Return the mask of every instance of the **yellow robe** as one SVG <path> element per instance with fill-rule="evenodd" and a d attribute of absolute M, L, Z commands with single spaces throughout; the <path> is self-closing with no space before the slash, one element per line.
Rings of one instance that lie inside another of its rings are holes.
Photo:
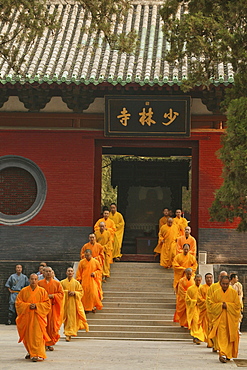
<path fill-rule="evenodd" d="M 198 265 L 196 260 L 194 256 L 189 253 L 186 255 L 183 254 L 183 253 L 181 254 L 176 255 L 173 261 L 174 279 L 173 287 L 176 289 L 179 281 L 183 276 L 186 268 L 191 268 L 193 272 L 193 277 L 197 269 Z"/>
<path fill-rule="evenodd" d="M 82 298 L 82 301 L 85 311 L 92 311 L 96 307 L 99 311 L 103 306 L 101 300 L 102 299 L 100 294 L 99 287 L 99 281 L 98 276 L 94 273 L 98 272 L 102 273 L 102 269 L 99 263 L 96 259 L 92 258 L 89 261 L 85 258 L 79 262 L 78 267 L 76 274 L 76 278 L 81 284 L 84 291 L 84 294 Z M 91 275 L 93 272 L 95 275 L 93 278 Z"/>
<path fill-rule="evenodd" d="M 176 253 L 178 254 L 183 252 L 183 245 L 185 244 L 189 244 L 190 246 L 189 253 L 196 257 L 196 253 L 197 249 L 196 244 L 196 239 L 190 235 L 188 236 L 190 237 L 186 238 L 185 235 L 178 237 L 177 242 L 177 248 Z"/>
<path fill-rule="evenodd" d="M 64 334 L 67 336 L 77 336 L 78 329 L 85 329 L 88 333 L 89 329 L 83 306 L 81 300 L 84 293 L 81 285 L 78 281 L 73 278 L 70 280 L 67 278 L 60 282 L 63 288 L 64 292 L 64 314 L 63 318 L 64 328 Z M 69 296 L 68 291 L 76 292 L 74 296 Z"/>
<path fill-rule="evenodd" d="M 189 226 L 188 225 L 188 222 L 186 218 L 182 217 L 178 218 L 179 217 L 175 217 L 173 220 L 173 224 L 176 224 L 178 226 L 179 230 L 179 235 L 177 236 L 181 236 L 185 235 L 185 227 Z"/>
<path fill-rule="evenodd" d="M 199 323 L 199 308 L 197 302 L 198 301 L 199 287 L 194 284 L 193 286 L 189 287 L 186 293 L 186 299 L 185 297 L 186 305 L 186 312 L 188 325 L 188 329 L 190 329 L 190 334 L 193 338 L 197 338 L 201 341 L 204 341 L 205 337 L 204 338 L 204 333 L 202 327 Z"/>
<path fill-rule="evenodd" d="M 163 217 L 159 219 L 159 230 L 160 230 L 162 226 L 166 224 L 167 222 L 168 217 L 164 216 Z"/>
<path fill-rule="evenodd" d="M 219 282 L 212 284 L 208 290 L 206 298 L 206 303 L 207 313 L 209 328 L 209 334 L 212 328 L 212 319 L 213 317 L 211 311 L 211 298 L 214 292 L 221 287 Z M 215 351 L 216 350 L 218 349 L 216 338 L 213 339 L 215 340 L 208 340 L 208 346 L 210 347 L 214 347 Z"/>
<path fill-rule="evenodd" d="M 47 315 L 51 308 L 50 300 L 46 291 L 42 288 L 38 286 L 33 290 L 30 286 L 23 288 L 17 296 L 16 302 L 15 302 L 17 314 L 16 324 L 19 335 L 19 342 L 23 341 L 25 347 L 31 358 L 34 357 L 46 358 L 45 346 L 45 342 L 50 340 L 46 330 L 47 322 Z M 30 303 L 36 303 L 36 309 L 30 309 Z"/>
<path fill-rule="evenodd" d="M 225 356 L 229 359 L 237 357 L 238 353 L 239 336 L 238 329 L 241 306 L 238 296 L 237 292 L 233 288 L 229 287 L 225 293 L 222 288 L 217 289 L 212 295 L 210 301 L 210 309 L 212 317 L 212 329 L 208 337 L 212 339 L 216 338 L 217 346 L 218 351 L 219 349 L 220 356 Z M 222 308 L 222 303 L 226 301 L 227 308 L 225 309 Z"/>
<path fill-rule="evenodd" d="M 209 323 L 206 305 L 206 299 L 207 293 L 210 287 L 206 284 L 202 285 L 200 285 L 199 290 L 198 299 L 197 304 L 199 308 L 199 324 L 202 328 L 204 333 L 205 341 L 209 342 L 208 341 L 209 329 Z"/>
<path fill-rule="evenodd" d="M 109 217 L 115 224 L 116 229 L 115 233 L 113 247 L 112 257 L 115 258 L 120 257 L 123 255 L 121 253 L 122 243 L 124 231 L 125 222 L 123 217 L 121 213 L 117 212 L 116 211 L 114 215 L 111 211 Z"/>
<path fill-rule="evenodd" d="M 112 250 L 113 250 L 110 232 L 108 230 L 104 230 L 102 234 L 98 229 L 95 233 L 97 243 L 101 244 L 103 248 L 104 255 L 103 272 L 103 276 L 108 277 L 110 277 L 110 265 L 112 262 Z"/>
<path fill-rule="evenodd" d="M 175 312 L 173 321 L 175 322 L 179 322 L 180 326 L 187 327 L 188 327 L 187 317 L 186 312 L 186 304 L 185 299 L 187 290 L 190 286 L 194 285 L 194 280 L 192 277 L 189 281 L 184 275 L 184 277 L 180 279 L 178 286 L 177 298 L 176 303 L 176 310 Z"/>
<path fill-rule="evenodd" d="M 95 223 L 94 227 L 94 231 L 96 231 L 100 229 L 99 223 L 104 222 L 107 230 L 110 232 L 112 241 L 114 241 L 114 236 L 116 231 L 116 227 L 114 221 L 109 218 L 108 217 L 105 221 L 105 218 L 101 218 Z"/>
<path fill-rule="evenodd" d="M 159 239 L 158 244 L 154 250 L 154 252 L 159 253 L 160 253 L 160 265 L 166 268 L 172 267 L 172 263 L 174 258 L 176 254 L 176 239 L 178 235 L 178 230 L 177 225 L 167 226 L 169 225 L 165 224 L 161 228 L 159 232 Z"/>

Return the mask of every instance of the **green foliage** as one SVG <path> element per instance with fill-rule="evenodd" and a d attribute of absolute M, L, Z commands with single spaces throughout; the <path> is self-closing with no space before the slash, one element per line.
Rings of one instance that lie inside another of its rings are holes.
<path fill-rule="evenodd" d="M 107 205 L 109 209 L 112 202 L 117 202 L 117 188 L 114 189 L 111 185 L 111 164 L 113 160 L 117 158 L 117 156 L 115 155 L 103 155 L 102 158 L 102 177 L 101 198 L 101 203 L 102 207 Z"/>
<path fill-rule="evenodd" d="M 219 152 L 219 156 L 222 161 L 224 166 L 223 173 L 224 182 L 220 189 L 216 193 L 216 197 L 210 210 L 210 213 L 213 220 L 224 221 L 228 220 L 232 222 L 237 216 L 240 220 L 238 230 L 243 231 L 247 230 L 247 114 L 247 97 L 241 97 L 230 102 L 228 110 L 228 117 L 226 135 L 224 135 L 222 140 L 223 146 Z"/>
<path fill-rule="evenodd" d="M 164 21 L 164 30 L 169 46 L 165 57 L 171 62 L 181 64 L 186 56 L 188 62 L 190 73 L 188 80 L 184 82 L 183 89 L 188 90 L 197 85 L 202 85 L 207 89 L 213 81 L 223 81 L 224 75 L 218 75 L 217 63 L 231 63 L 233 67 L 233 71 L 240 74 L 245 71 L 247 62 L 247 2 L 244 0 L 229 1 L 215 0 L 167 0 L 161 11 L 161 15 Z"/>
<path fill-rule="evenodd" d="M 0 56 L 6 60 L 10 66 L 16 73 L 21 74 L 25 71 L 22 70 L 24 58 L 18 60 L 18 54 L 21 42 L 25 47 L 26 53 L 37 37 L 41 37 L 47 29 L 55 34 L 61 31 L 61 15 L 56 7 L 61 4 L 60 0 L 54 3 L 56 6 L 52 8 L 45 0 L 0 0 L 0 19 L 2 26 L 0 30 Z M 129 0 L 75 0 L 75 4 L 81 5 L 88 13 L 88 17 L 91 17 L 91 23 L 90 28 L 83 31 L 88 32 L 95 32 L 97 37 L 102 32 L 112 48 L 121 50 L 123 52 L 131 52 L 135 46 L 137 36 L 134 31 L 117 33 L 115 29 L 116 22 L 122 22 L 130 6 Z M 11 27 L 11 32 L 9 26 L 13 23 L 16 27 Z"/>

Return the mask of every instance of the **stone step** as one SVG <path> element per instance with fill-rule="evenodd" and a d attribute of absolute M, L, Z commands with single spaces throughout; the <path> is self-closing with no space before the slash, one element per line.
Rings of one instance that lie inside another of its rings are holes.
<path fill-rule="evenodd" d="M 103 304 L 105 309 L 108 308 L 124 308 L 122 309 L 129 308 L 134 308 L 139 309 L 140 313 L 143 309 L 148 309 L 152 311 L 150 312 L 156 312 L 157 309 L 166 309 L 168 308 L 175 309 L 176 303 L 175 305 L 175 301 L 173 302 L 152 303 L 148 302 L 140 302 L 136 303 L 132 302 L 111 302 L 103 300 Z"/>
<path fill-rule="evenodd" d="M 114 291 L 108 290 L 106 292 L 104 288 L 104 296 L 107 297 L 114 297 L 118 298 L 123 297 L 128 297 L 133 298 L 138 297 L 143 299 L 148 298 L 153 299 L 158 298 L 165 299 L 170 297 L 174 297 L 176 300 L 176 296 L 173 289 L 172 289 L 168 291 L 167 290 L 159 292 L 151 291 L 147 292 L 139 291 L 128 291 L 130 292 L 122 291 L 118 291 L 112 290 Z"/>
<path fill-rule="evenodd" d="M 182 338 L 172 337 L 165 335 L 161 338 L 156 338 L 155 335 L 152 339 L 152 337 L 148 338 L 136 337 L 121 337 L 113 336 L 109 337 L 105 336 L 99 337 L 101 336 L 96 337 L 96 336 L 81 337 L 79 336 L 72 339 L 74 340 L 85 340 L 83 339 L 90 340 L 113 340 L 118 341 L 116 340 L 124 341 L 122 340 L 133 341 L 170 341 L 182 343 L 190 343 L 191 341 L 191 337 L 189 338 Z M 61 336 L 61 338 L 65 339 L 65 336 Z"/>
<path fill-rule="evenodd" d="M 120 307 L 103 307 L 102 310 L 104 310 L 105 313 L 114 313 L 119 315 L 120 314 L 147 314 L 151 315 L 155 314 L 157 315 L 161 315 L 165 312 L 164 311 L 167 313 L 174 314 L 175 309 L 175 305 L 174 303 L 174 307 L 170 307 L 165 309 L 164 308 L 160 309 L 156 309 L 155 312 L 150 311 L 150 308 L 144 307 L 141 311 L 139 307 L 130 307 L 126 308 Z"/>
<path fill-rule="evenodd" d="M 132 320 L 135 321 L 142 320 L 140 321 L 149 320 L 157 320 L 155 321 L 164 320 L 164 321 L 168 320 L 173 324 L 172 319 L 173 321 L 174 310 L 168 310 L 169 312 L 158 313 L 159 314 L 151 313 L 149 312 L 148 314 L 142 313 L 136 312 L 138 313 L 131 313 L 121 312 L 121 314 L 112 312 L 107 312 L 106 313 L 104 309 L 102 310 L 97 312 L 96 314 L 90 313 L 87 314 L 87 320 L 93 320 L 95 319 L 102 320 L 104 319 L 108 321 L 111 320 L 124 320 L 128 321 Z"/>
<path fill-rule="evenodd" d="M 150 291 L 151 287 L 145 286 L 129 286 L 124 287 L 116 285 L 107 286 L 105 289 L 105 283 L 103 287 L 103 292 L 116 291 L 124 290 L 122 289 L 124 288 L 126 292 L 131 292 L 136 291 L 138 294 L 138 289 L 142 290 L 142 292 L 148 294 Z M 157 289 L 157 294 L 162 293 L 164 294 L 164 292 L 170 293 L 173 291 L 171 286 L 167 287 L 163 286 L 164 287 L 159 287 L 153 286 L 153 289 Z"/>
<path fill-rule="evenodd" d="M 78 337 L 82 337 L 86 338 L 93 337 L 97 338 L 100 337 L 107 337 L 109 340 L 111 337 L 128 338 L 158 338 L 160 339 L 165 337 L 168 338 L 174 338 L 187 339 L 191 338 L 189 332 L 179 333 L 172 331 L 163 332 L 149 331 L 148 332 L 144 331 L 138 331 L 140 332 L 130 330 L 128 331 L 94 331 L 92 330 L 87 333 L 86 332 L 78 331 Z"/>
<path fill-rule="evenodd" d="M 122 326 L 125 325 L 132 326 L 130 325 L 137 326 L 142 327 L 142 326 L 146 327 L 155 326 L 155 327 L 160 326 L 169 326 L 176 327 L 180 328 L 179 324 L 175 323 L 171 319 L 161 320 L 156 319 L 158 320 L 152 319 L 150 316 L 150 319 L 146 319 L 140 320 L 140 318 L 139 317 L 135 319 L 122 319 L 122 317 L 119 317 L 115 319 L 110 317 L 108 319 L 106 317 L 102 318 L 98 318 L 92 319 L 94 318 L 87 319 L 90 328 L 95 325 L 105 325 L 109 327 L 109 325 L 118 325 Z"/>
<path fill-rule="evenodd" d="M 175 298 L 174 294 L 166 297 L 167 298 L 161 297 L 157 297 L 129 296 L 126 295 L 121 297 L 122 296 L 110 296 L 106 294 L 104 294 L 104 304 L 107 302 L 120 302 L 145 303 L 156 303 L 154 304 L 168 302 L 168 303 L 172 302 L 172 303 L 176 301 L 176 296 Z"/>
<path fill-rule="evenodd" d="M 106 332 L 110 331 L 111 332 L 115 331 L 126 332 L 126 331 L 131 332 L 139 332 L 143 333 L 143 332 L 147 333 L 154 332 L 160 333 L 167 332 L 171 332 L 172 328 L 172 332 L 182 333 L 183 334 L 189 332 L 183 328 L 179 326 L 174 326 L 171 328 L 171 326 L 147 326 L 141 325 L 143 326 L 133 325 L 122 325 L 118 324 L 114 325 L 108 325 L 100 324 L 96 325 L 91 323 L 90 327 L 90 331 L 97 332 Z"/>

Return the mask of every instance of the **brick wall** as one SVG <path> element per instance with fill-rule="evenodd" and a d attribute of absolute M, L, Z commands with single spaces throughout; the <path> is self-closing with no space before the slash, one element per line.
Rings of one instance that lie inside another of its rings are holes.
<path fill-rule="evenodd" d="M 46 226 L 91 226 L 93 219 L 94 163 L 94 139 L 83 132 L 33 131 L 2 131 L 0 138 L 0 156 L 9 155 L 16 155 L 28 158 L 36 163 L 44 173 L 47 181 L 47 197 L 43 207 L 36 217 L 35 217 L 25 225 Z"/>
<path fill-rule="evenodd" d="M 23 267 L 23 273 L 29 276 L 33 272 L 38 272 L 39 262 L 33 261 L 22 261 L 0 261 L 0 268 L 1 272 L 0 277 L 0 324 L 4 324 L 7 320 L 8 308 L 8 302 L 9 296 L 8 289 L 4 286 L 9 276 L 15 272 L 15 268 L 16 264 L 20 263 Z M 59 280 L 66 278 L 66 268 L 73 266 L 73 262 L 71 261 L 68 262 L 46 261 L 48 265 L 52 267 L 56 275 Z"/>

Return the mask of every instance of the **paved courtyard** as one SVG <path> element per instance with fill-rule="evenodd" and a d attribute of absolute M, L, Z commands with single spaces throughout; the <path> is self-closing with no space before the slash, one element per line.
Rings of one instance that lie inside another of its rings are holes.
<path fill-rule="evenodd" d="M 236 364 L 232 361 L 226 364 L 221 364 L 218 360 L 218 355 L 213 353 L 203 343 L 199 346 L 191 343 L 180 342 L 144 341 L 122 341 L 79 339 L 75 339 L 68 343 L 63 338 L 56 344 L 54 352 L 49 352 L 45 361 L 37 363 L 33 363 L 29 360 L 24 359 L 26 352 L 22 343 L 18 344 L 18 337 L 15 326 L 10 326 L 0 325 L 0 370 L 20 370 L 36 367 L 40 369 L 63 369 L 106 370 L 123 370 L 127 369 L 134 370 L 178 369 L 211 370 L 223 368 L 232 369 L 237 369 Z M 247 358 L 247 332 L 241 336 L 240 344 L 239 359 Z"/>

